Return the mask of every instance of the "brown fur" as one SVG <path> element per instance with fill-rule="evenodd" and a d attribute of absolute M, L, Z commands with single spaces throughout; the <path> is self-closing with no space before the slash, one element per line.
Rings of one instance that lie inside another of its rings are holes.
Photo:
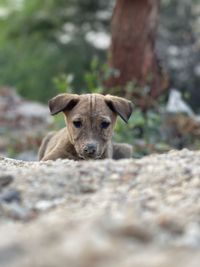
<path fill-rule="evenodd" d="M 67 126 L 59 131 L 50 133 L 45 137 L 39 150 L 39 160 L 55 160 L 59 158 L 64 158 L 76 160 L 87 159 L 94 159 L 115 158 L 113 159 L 127 158 L 131 157 L 132 151 L 132 147 L 127 144 L 112 144 L 111 140 L 117 116 L 118 115 L 126 122 L 127 122 L 132 112 L 132 103 L 125 99 L 109 95 L 104 96 L 99 94 L 87 94 L 83 95 L 67 94 L 62 94 L 55 97 L 49 101 L 49 107 L 52 115 L 63 112 Z"/>

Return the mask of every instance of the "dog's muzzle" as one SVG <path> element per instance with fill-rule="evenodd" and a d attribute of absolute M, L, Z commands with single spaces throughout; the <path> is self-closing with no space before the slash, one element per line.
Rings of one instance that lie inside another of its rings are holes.
<path fill-rule="evenodd" d="M 89 143 L 85 145 L 83 149 L 83 153 L 84 157 L 89 158 L 95 158 L 97 153 L 97 144 L 95 143 Z"/>

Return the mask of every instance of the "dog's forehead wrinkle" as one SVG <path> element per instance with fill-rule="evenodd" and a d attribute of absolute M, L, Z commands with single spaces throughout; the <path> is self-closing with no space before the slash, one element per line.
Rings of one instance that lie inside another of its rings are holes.
<path fill-rule="evenodd" d="M 82 106 L 89 108 L 87 109 L 91 108 L 96 110 L 97 109 L 102 109 L 103 106 L 107 106 L 104 99 L 101 95 L 95 94 L 85 94 L 87 95 L 82 95 L 80 96 L 80 100 L 78 104 L 76 105 L 80 107 L 80 106 L 84 107 Z"/>
<path fill-rule="evenodd" d="M 112 117 L 112 113 L 109 108 L 106 104 L 103 97 L 98 95 L 99 94 L 89 94 L 85 95 L 81 95 L 81 98 L 79 102 L 72 111 L 72 118 L 73 116 L 73 115 L 78 117 L 77 114 L 80 115 L 81 118 L 84 118 L 89 120 L 93 120 L 94 118 L 98 120 L 102 118 L 101 117 L 105 116 L 106 117 Z"/>
<path fill-rule="evenodd" d="M 82 118 L 81 114 L 75 114 L 72 118 L 72 120 L 82 120 Z"/>
<path fill-rule="evenodd" d="M 91 115 L 91 119 L 92 119 L 94 123 L 100 121 L 106 121 L 111 122 L 111 118 L 110 117 L 103 114 L 96 113 L 92 113 Z"/>

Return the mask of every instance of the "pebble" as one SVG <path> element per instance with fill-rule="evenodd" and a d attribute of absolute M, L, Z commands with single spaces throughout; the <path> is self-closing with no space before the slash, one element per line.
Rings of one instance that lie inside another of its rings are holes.
<path fill-rule="evenodd" d="M 114 223 L 110 225 L 109 230 L 112 234 L 121 238 L 129 238 L 134 239 L 141 242 L 149 242 L 152 240 L 152 236 L 150 231 L 148 231 L 148 229 L 143 226 L 145 225 L 140 225 L 133 222 L 127 221 L 128 222 L 123 222 L 118 224 Z"/>
<path fill-rule="evenodd" d="M 158 224 L 164 229 L 174 234 L 178 234 L 180 235 L 184 233 L 184 227 L 183 223 L 180 219 L 169 216 L 171 215 L 165 214 L 163 214 L 159 216 L 158 220 Z"/>
<path fill-rule="evenodd" d="M 85 193 L 93 193 L 97 191 L 99 187 L 98 180 L 94 178 L 87 178 L 83 177 L 85 178 L 81 178 L 79 182 L 79 188 L 80 192 Z"/>
<path fill-rule="evenodd" d="M 34 207 L 36 210 L 41 211 L 45 211 L 53 208 L 54 207 L 55 207 L 64 203 L 64 199 L 57 199 L 53 200 L 41 200 L 36 203 Z"/>
<path fill-rule="evenodd" d="M 0 175 L 0 189 L 3 187 L 5 187 L 12 183 L 14 179 L 12 175 Z"/>
<path fill-rule="evenodd" d="M 4 214 L 10 218 L 15 220 L 28 221 L 36 218 L 37 217 L 37 213 L 34 211 L 21 206 L 19 203 L 15 202 L 11 203 L 5 203 L 1 204 L 1 208 L 2 208 Z"/>
<path fill-rule="evenodd" d="M 7 203 L 14 202 L 20 202 L 21 200 L 21 196 L 19 191 L 15 189 L 10 189 L 5 191 L 1 193 L 0 194 L 0 203 L 3 202 L 9 202 Z"/>

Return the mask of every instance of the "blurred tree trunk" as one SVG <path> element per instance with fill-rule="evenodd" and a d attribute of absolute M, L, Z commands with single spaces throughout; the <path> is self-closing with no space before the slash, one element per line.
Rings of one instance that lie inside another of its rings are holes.
<path fill-rule="evenodd" d="M 113 13 L 111 30 L 112 34 L 112 41 L 110 50 L 109 65 L 111 69 L 111 75 L 105 84 L 109 93 L 112 93 L 127 97 L 135 98 L 137 95 L 141 106 L 146 105 L 150 95 L 153 98 L 157 97 L 163 90 L 163 77 L 155 53 L 155 40 L 158 23 L 160 0 L 116 0 L 116 5 Z M 127 88 L 127 82 L 132 82 L 140 86 L 140 90 L 138 93 L 134 93 L 131 87 Z M 149 85 L 149 94 L 147 98 L 145 98 L 144 93 L 140 92 L 145 85 Z"/>

